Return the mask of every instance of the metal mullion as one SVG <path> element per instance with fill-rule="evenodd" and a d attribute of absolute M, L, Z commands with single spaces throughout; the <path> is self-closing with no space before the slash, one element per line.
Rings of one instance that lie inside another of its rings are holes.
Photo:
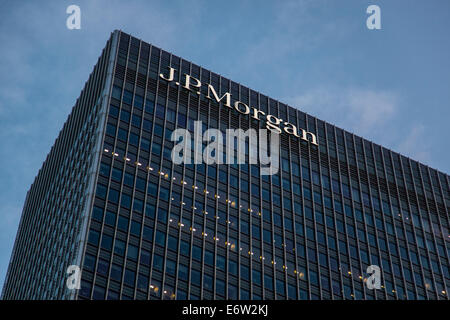
<path fill-rule="evenodd" d="M 119 48 L 120 38 L 120 32 L 117 36 L 116 51 L 114 51 L 113 68 L 111 78 L 111 82 L 108 94 L 108 106 L 111 98 L 111 93 L 114 81 L 113 81 L 116 68 L 117 60 L 117 56 Z M 102 139 L 101 146 L 99 152 L 103 153 L 103 145 L 104 139 L 108 116 L 108 108 L 105 112 L 104 127 L 100 137 L 97 138 Z M 98 181 L 99 170 L 95 173 L 96 177 L 94 179 L 94 191 L 93 198 L 91 206 L 88 210 L 92 211 L 93 206 L 95 202 L 95 192 Z M 114 162 L 114 155 L 111 158 L 111 168 L 110 173 L 108 179 L 107 190 L 109 190 L 111 183 L 111 175 Z M 97 250 L 95 266 L 95 271 L 98 264 L 100 253 L 101 242 L 99 240 L 99 246 Z M 87 241 L 82 250 L 82 255 L 80 263 L 83 264 L 87 249 Z M 92 290 L 89 298 L 92 299 L 96 277 L 96 272 L 93 272 L 92 285 Z M 110 279 L 108 275 L 106 282 L 105 293 L 106 297 L 107 295 Z M 89 219 L 86 228 L 87 236 L 88 236 L 91 223 L 91 219 Z M 97 171 L 101 162 L 102 154 L 99 154 L 98 158 Z M 109 191 L 105 198 L 105 212 L 107 207 Z M 117 140 L 117 132 L 118 128 L 116 128 L 116 134 L 114 138 L 114 146 Z M 100 232 L 101 238 L 102 236 L 104 226 L 102 222 L 102 226 Z M 79 292 L 77 292 L 74 298 L 78 300 Z M 112 263 L 112 255 L 111 253 L 110 262 L 110 267 Z M 115 243 L 115 233 L 114 231 L 113 244 Z M 113 53 L 110 52 L 111 56 Z M 89 167 L 87 170 L 89 171 Z M 109 276 L 109 269 L 108 274 Z M 118 213 L 117 216 L 118 219 Z"/>
<path fill-rule="evenodd" d="M 371 150 L 374 155 L 374 159 L 375 169 L 377 181 L 377 188 L 380 204 L 380 210 L 382 215 L 381 219 L 383 224 L 384 232 L 386 239 L 389 239 L 389 235 L 386 230 L 387 230 L 386 225 L 386 220 L 384 216 L 383 201 L 381 193 L 381 187 L 380 178 L 377 172 L 376 158 L 374 150 L 374 145 L 372 142 L 371 146 Z M 384 160 L 382 148 L 380 146 L 382 165 L 383 163 L 383 173 L 386 178 L 386 186 L 389 206 L 391 207 L 390 203 L 391 203 L 390 199 L 389 184 L 385 170 Z M 399 265 L 401 276 L 401 281 L 406 292 L 408 286 L 406 284 L 402 266 L 403 262 L 400 253 L 399 257 Z M 395 240 L 398 250 L 398 240 L 396 234 L 395 219 L 392 215 L 391 218 L 393 223 L 394 235 L 392 236 Z M 394 273 L 392 272 L 393 282 L 394 289 L 398 300 L 398 292 L 396 283 L 396 279 Z M 390 250 L 388 251 L 389 259 L 389 263 L 392 271 L 392 261 L 390 257 Z M 407 296 L 405 291 L 404 294 L 407 298 Z M 391 215 L 392 211 L 391 209 Z M 376 220 L 375 223 L 376 226 Z M 408 248 L 405 249 L 408 250 Z"/>
<path fill-rule="evenodd" d="M 319 247 L 317 235 L 317 228 L 315 211 L 314 192 L 314 183 L 312 173 L 312 169 L 310 165 L 310 173 L 311 187 L 313 203 L 313 218 L 315 242 L 316 257 L 318 273 L 318 277 L 319 297 L 323 297 L 321 277 L 321 273 L 320 258 Z M 320 148 L 316 146 L 317 150 L 318 164 L 319 184 L 321 195 L 321 200 L 322 212 L 324 219 L 324 223 L 326 220 L 326 211 L 324 203 L 324 190 L 322 185 L 321 176 L 321 165 Z M 331 279 L 331 274 L 330 276 L 328 249 L 327 254 L 328 270 L 329 280 Z M 318 131 L 318 125 L 317 118 L 313 117 L 316 129 L 316 134 Z M 333 191 L 331 196 L 332 206 L 334 209 L 334 204 Z M 330 294 L 332 297 L 332 292 L 330 289 Z M 309 146 L 310 150 L 314 147 Z M 328 235 L 325 230 L 325 236 Z M 326 231 L 326 226 L 323 227 Z M 324 130 L 326 133 L 326 126 Z M 329 286 L 331 282 L 329 281 Z M 332 289 L 332 283 L 331 286 Z"/>
<path fill-rule="evenodd" d="M 330 254 L 328 240 L 328 228 L 326 223 L 327 215 L 326 210 L 323 210 L 324 220 L 324 228 L 325 242 L 327 254 L 328 270 L 331 300 L 335 300 L 333 292 L 333 280 L 331 268 L 330 258 Z M 325 144 L 326 150 L 326 155 L 328 174 L 328 180 L 332 179 L 331 170 L 331 165 L 329 150 L 329 145 L 327 127 L 324 121 L 324 135 L 323 139 Z M 319 160 L 319 177 L 322 190 L 323 190 L 322 173 L 322 166 Z M 333 182 L 329 181 L 330 185 L 330 190 L 332 205 L 334 207 L 334 193 L 332 189 L 332 183 Z M 341 261 L 339 259 L 338 247 L 336 247 L 337 261 Z M 339 180 L 342 180 L 339 165 L 338 169 Z M 333 125 L 333 132 L 336 139 L 335 128 Z M 320 148 L 318 148 L 319 157 L 320 155 Z M 342 204 L 344 202 L 341 195 Z M 341 275 L 339 271 L 339 278 L 341 278 Z M 336 225 L 334 218 L 333 221 Z M 334 212 L 334 208 L 331 210 Z M 342 286 L 342 281 L 340 281 L 340 282 Z"/>
<path fill-rule="evenodd" d="M 158 195 L 155 201 L 155 215 L 153 229 L 152 254 L 150 269 L 149 281 L 151 284 L 153 271 L 153 266 L 155 251 L 154 249 L 156 244 L 155 243 L 157 227 L 158 215 L 159 200 L 159 196 L 161 184 L 161 177 L 159 173 L 158 176 L 157 182 L 158 188 Z M 151 165 L 151 161 L 154 157 L 152 153 L 152 146 L 154 142 L 154 134 L 156 111 L 158 97 L 159 87 L 159 80 L 157 77 L 156 84 L 153 113 L 152 118 L 152 133 L 151 148 L 149 154 L 149 168 Z M 158 69 L 157 75 L 159 75 L 161 71 L 161 63 L 162 49 L 158 48 L 159 52 Z M 164 282 L 165 258 L 165 256 L 163 261 L 162 272 L 161 289 L 163 288 Z M 151 50 L 149 53 L 149 69 L 151 65 L 151 59 L 152 53 L 154 46 L 151 46 Z M 150 182 L 150 171 L 148 171 L 148 182 Z M 159 159 L 159 166 L 160 164 L 162 159 Z M 160 149 L 163 155 L 163 148 Z M 150 294 L 150 289 L 148 292 L 148 297 Z M 147 194 L 147 189 L 146 192 L 146 198 L 148 197 Z M 160 299 L 162 301 L 162 293 Z M 144 113 L 145 111 L 145 104 L 144 106 Z M 163 131 L 163 137 L 164 135 L 164 129 Z"/>
<path fill-rule="evenodd" d="M 178 227 L 178 248 L 177 246 L 178 252 L 176 262 L 175 285 L 174 289 L 175 299 L 176 299 L 178 292 L 178 278 L 180 261 L 181 249 L 182 234 L 181 227 L 181 221 L 183 213 L 183 209 L 180 204 L 180 212 L 179 219 L 178 223 L 180 224 Z M 176 112 L 178 116 L 179 105 L 180 93 L 181 89 L 177 88 Z M 179 67 L 180 69 L 178 72 L 178 76 L 181 80 L 181 58 Z M 171 188 L 170 192 L 172 195 L 173 187 L 173 177 L 171 183 Z M 174 172 L 174 165 L 172 162 L 171 167 L 172 172 Z M 170 60 L 172 63 L 173 56 L 174 55 L 170 54 Z M 186 123 L 188 123 L 188 115 L 186 118 Z M 176 129 L 176 121 L 174 126 Z M 193 204 L 194 202 L 195 196 L 194 194 Z M 170 91 L 169 87 L 168 89 L 169 93 Z M 170 217 L 170 211 L 169 214 L 169 219 Z M 187 278 L 189 279 L 190 274 Z M 177 79 L 180 83 L 181 81 Z M 183 191 L 183 186 L 182 189 Z"/>
<path fill-rule="evenodd" d="M 412 172 L 411 163 L 410 159 L 408 157 L 408 163 L 410 168 L 412 180 L 413 189 L 417 203 L 418 210 L 419 217 L 420 215 L 420 207 L 419 200 L 417 196 L 417 192 L 414 179 Z M 438 207 L 437 209 L 436 199 L 434 195 L 434 191 L 432 186 L 432 191 L 433 199 L 436 205 L 436 212 L 439 225 L 440 225 L 439 212 Z M 433 229 L 432 220 L 430 224 L 431 231 L 431 235 L 433 243 L 437 251 L 436 241 L 435 240 Z M 434 273 L 431 266 L 430 272 L 432 281 L 436 284 Z M 434 291 L 436 295 L 437 299 L 439 296 L 439 294 L 435 285 L 434 286 Z M 430 253 L 428 249 L 427 250 L 427 255 L 429 260 L 431 261 L 430 257 Z M 415 230 L 414 221 L 412 221 L 412 228 L 414 232 Z M 428 202 L 424 196 L 427 207 L 428 209 L 429 207 Z M 422 182 L 422 176 L 419 169 L 419 175 L 421 179 L 421 183 Z M 439 255 L 438 253 L 437 256 L 437 260 L 440 262 Z M 430 210 L 428 210 L 430 215 L 431 214 Z M 424 239 L 427 240 L 425 235 Z M 431 178 L 429 182 L 432 182 Z M 427 291 L 427 288 L 425 288 L 425 291 Z M 427 244 L 425 243 L 425 244 L 427 248 Z M 422 187 L 424 189 L 422 184 L 421 188 Z"/>
<path fill-rule="evenodd" d="M 435 196 L 433 184 L 430 173 L 430 168 L 426 167 L 427 172 L 424 174 L 427 174 L 429 178 L 431 187 L 431 191 L 436 208 L 436 213 L 439 226 L 441 227 L 441 221 L 439 217 L 439 210 L 437 207 L 436 197 Z M 422 187 L 424 191 L 424 198 L 428 213 L 431 217 L 432 212 L 429 209 L 430 206 L 426 196 L 426 192 L 424 186 L 423 179 L 423 175 L 421 171 L 419 165 L 419 174 L 421 181 Z M 430 221 L 431 220 L 430 226 L 431 230 L 431 236 L 436 249 L 437 251 L 436 241 L 434 236 L 433 227 L 433 223 L 431 219 L 427 219 Z M 430 254 L 427 243 L 425 243 L 425 248 L 429 259 Z M 431 267 L 431 276 L 432 280 L 436 285 L 436 283 L 433 271 Z M 446 287 L 445 277 L 444 273 L 442 273 L 444 287 L 444 291 Z M 441 258 L 438 251 L 436 255 L 439 262 L 440 262 Z M 439 298 L 439 294 L 435 285 L 435 292 L 437 295 L 437 299 Z M 424 235 L 424 240 L 427 241 L 426 232 Z M 440 270 L 443 266 L 439 263 Z M 439 176 L 437 176 L 438 181 L 439 183 Z M 419 207 L 419 215 L 420 213 L 420 205 Z M 443 241 L 445 249 L 445 241 Z M 425 288 L 425 292 L 427 292 L 427 288 Z M 424 232 L 423 227 L 421 232 Z M 443 208 L 446 208 L 445 204 Z M 443 250 L 446 252 L 448 250 Z"/>
<path fill-rule="evenodd" d="M 399 189 L 397 181 L 397 176 L 395 171 L 396 169 L 394 166 L 393 156 L 393 152 L 389 150 L 388 152 L 389 160 L 390 160 L 393 174 L 393 177 L 396 193 L 398 196 L 398 207 L 400 211 L 400 217 L 402 218 L 401 207 L 401 202 Z M 412 281 L 416 296 L 417 296 L 418 290 L 416 282 L 414 276 L 414 272 L 413 265 L 411 261 L 409 261 L 409 264 L 411 268 Z M 397 230 L 394 212 L 393 213 L 393 221 L 395 234 L 397 240 Z M 420 255 L 420 251 L 417 246 L 417 243 L 414 230 L 413 229 L 413 233 L 416 244 L 418 254 Z M 400 257 L 399 256 L 400 266 L 402 267 L 401 271 L 403 275 L 403 263 Z M 401 223 L 403 229 L 406 230 L 405 226 L 402 219 L 400 219 Z M 407 239 L 405 239 L 407 246 L 409 252 L 409 244 Z M 420 269 L 421 267 L 420 262 L 420 258 L 418 262 L 419 264 Z M 392 261 L 390 261 L 391 266 L 392 265 Z M 388 196 L 391 197 L 391 195 Z M 401 159 L 400 162 L 401 164 Z M 403 173 L 402 176 L 403 178 Z"/>
<path fill-rule="evenodd" d="M 307 272 L 306 277 L 308 292 L 308 294 L 310 300 L 312 295 L 311 290 L 312 286 L 310 282 L 310 264 L 308 250 L 308 240 L 307 233 L 306 218 L 305 214 L 303 214 L 305 245 L 305 254 L 306 268 Z M 308 172 L 310 180 L 309 182 L 309 186 L 311 194 L 311 198 L 312 208 L 311 207 L 313 218 L 313 225 L 315 220 L 314 217 L 314 196 L 313 183 L 311 182 L 312 178 L 311 169 L 311 157 L 310 146 L 305 146 L 306 150 L 308 154 L 308 158 L 307 162 L 308 166 Z M 303 179 L 303 160 L 301 157 L 300 172 L 301 176 L 302 186 L 303 206 L 305 206 L 305 199 L 303 190 L 305 183 Z M 306 131 L 309 131 L 309 122 L 308 120 L 310 116 L 305 113 L 305 121 Z M 320 285 L 319 288 L 320 293 Z M 270 104 L 269 109 L 270 111 Z"/>
<path fill-rule="evenodd" d="M 342 171 L 340 166 L 339 153 L 339 146 L 337 142 L 337 134 L 336 128 L 337 127 L 333 126 L 333 130 L 335 143 L 335 147 L 337 152 L 337 162 L 339 181 L 340 192 L 341 194 L 340 198 L 342 203 L 343 209 L 342 215 L 343 215 L 344 224 L 346 231 L 346 239 L 348 238 L 345 208 L 345 201 L 342 190 L 343 190 L 342 185 Z M 345 163 L 347 171 L 347 177 L 349 181 L 349 190 L 351 187 L 351 174 L 350 165 L 348 159 L 348 151 L 346 139 L 344 131 L 342 133 L 343 137 L 345 156 Z M 352 213 L 352 219 L 354 226 L 355 231 L 356 247 L 358 251 L 358 255 L 360 255 L 360 248 L 358 230 L 358 224 L 355 217 L 354 213 Z M 355 207 L 353 197 L 350 190 L 350 199 L 353 212 Z M 353 274 L 352 272 L 351 282 L 353 291 L 355 293 L 355 288 L 353 278 Z M 362 272 L 362 260 L 358 259 L 360 269 Z M 331 183 L 331 189 L 332 197 L 334 197 L 334 192 L 332 186 L 332 180 Z M 364 283 L 362 292 L 363 297 L 367 297 L 366 296 L 364 288 Z M 367 229 L 364 223 L 365 231 L 367 235 Z M 356 300 L 353 292 L 353 300 Z M 349 254 L 349 260 L 351 263 L 351 258 Z M 354 140 L 352 134 L 352 142 Z M 347 247 L 349 242 L 348 240 L 347 240 Z M 338 249 L 339 247 L 339 243 L 337 243 Z M 359 178 L 359 173 L 357 170 L 358 176 Z M 356 153 L 356 147 L 355 149 L 355 155 Z M 346 297 L 343 295 L 344 299 Z M 332 179 L 331 174 L 330 177 Z M 350 263 L 350 267 L 352 266 Z M 334 201 L 333 204 L 334 207 Z"/>
<path fill-rule="evenodd" d="M 406 200 L 408 208 L 409 213 L 411 212 L 411 208 L 405 176 L 405 171 L 403 167 L 402 157 L 403 156 L 399 155 L 399 159 L 400 169 L 402 174 L 402 178 L 403 184 L 405 188 Z M 424 279 L 424 275 L 425 275 L 420 256 L 420 249 L 417 244 L 417 233 L 415 229 L 414 224 L 412 224 L 412 233 L 413 233 L 417 248 L 418 248 L 418 261 L 421 272 Z M 401 220 L 403 227 L 404 230 L 406 231 L 405 225 L 403 217 L 403 214 L 401 210 L 401 201 L 400 201 L 399 206 L 400 208 Z M 424 239 L 425 251 L 428 252 L 427 248 L 426 247 L 426 236 L 425 236 L 423 228 L 421 228 L 422 235 Z M 426 287 L 424 287 L 425 297 L 428 297 L 428 293 Z M 418 203 L 419 216 L 421 216 L 420 209 L 420 204 Z M 425 201 L 427 209 L 428 209 L 428 205 L 425 196 Z M 407 237 L 406 239 L 406 243 L 408 244 Z M 396 179 L 396 176 L 393 177 Z M 397 184 L 397 188 L 398 190 L 398 186 Z M 423 278 L 423 282 L 425 282 Z M 401 257 L 400 260 L 401 262 Z M 400 199 L 400 195 L 399 198 Z"/>
<path fill-rule="evenodd" d="M 437 177 L 439 185 L 439 188 L 443 203 L 443 205 L 447 218 L 447 224 L 450 225 L 448 212 L 446 204 L 446 197 L 445 197 L 443 189 L 441 180 L 438 172 Z M 442 275 L 443 285 L 445 291 L 448 299 L 448 286 L 445 280 L 446 278 L 444 272 L 443 274 L 442 264 L 440 263 L 439 264 L 439 268 Z M 443 229 L 443 224 L 439 213 L 439 209 L 438 208 L 437 215 L 439 223 L 439 227 L 441 228 L 441 233 Z M 444 236 L 443 234 L 443 241 L 444 253 L 447 254 L 448 250 L 445 250 L 446 242 L 444 239 L 445 234 Z M 439 253 L 439 249 L 436 254 L 438 261 L 439 262 L 443 260 Z M 446 175 L 447 180 L 448 179 L 448 175 Z M 447 185 L 448 187 L 448 181 L 446 181 Z M 448 255 L 447 257 L 447 264 L 448 262 Z M 438 296 L 439 298 L 439 294 L 438 292 Z"/>
<path fill-rule="evenodd" d="M 392 273 L 392 285 L 394 292 L 390 293 L 397 293 L 396 288 L 395 279 L 395 275 L 393 271 L 392 264 L 391 251 L 389 245 L 389 237 L 386 231 L 386 226 L 384 217 L 381 219 L 383 224 L 383 230 L 378 230 L 376 223 L 376 216 L 373 204 L 372 197 L 372 193 L 370 183 L 370 178 L 366 167 L 365 170 L 368 176 L 368 191 L 370 204 L 373 212 L 374 220 L 374 226 L 375 232 L 378 239 L 378 232 L 383 233 L 386 240 L 388 257 L 389 257 L 389 261 Z M 380 189 L 379 182 L 379 178 L 376 172 L 375 156 L 373 156 L 374 167 L 375 171 L 375 175 L 377 179 L 377 190 L 379 193 Z M 364 160 L 367 168 L 367 159 L 365 147 L 363 146 Z M 397 252 L 400 252 L 397 238 L 395 242 L 396 246 Z M 373 149 L 373 143 L 369 142 L 372 153 L 374 154 Z M 389 297 L 386 286 L 384 286 L 386 297 Z M 402 266 L 401 261 L 401 256 L 397 256 L 400 263 L 400 267 Z M 402 275 L 403 273 L 402 267 L 400 271 Z M 396 294 L 393 296 L 395 297 L 398 295 Z M 381 195 L 380 198 L 381 200 Z M 381 205 L 382 201 L 380 204 Z"/>

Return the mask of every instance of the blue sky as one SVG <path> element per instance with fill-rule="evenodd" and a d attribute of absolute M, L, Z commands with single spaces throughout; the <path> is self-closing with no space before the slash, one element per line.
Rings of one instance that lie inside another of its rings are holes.
<path fill-rule="evenodd" d="M 112 31 L 118 28 L 164 49 L 270 96 L 442 171 L 450 173 L 448 132 L 450 91 L 450 2 L 445 0 L 398 1 L 333 0 L 263 1 L 0 1 L 0 288 L 4 280 L 26 193 L 49 151 Z M 367 30 L 366 25 L 366 7 L 375 3 L 381 7 L 381 30 Z M 66 25 L 66 9 L 71 3 L 81 7 L 81 30 L 67 30 Z"/>

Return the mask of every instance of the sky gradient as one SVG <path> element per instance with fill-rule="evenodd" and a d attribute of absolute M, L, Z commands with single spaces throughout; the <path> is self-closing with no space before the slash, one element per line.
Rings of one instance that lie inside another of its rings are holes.
<path fill-rule="evenodd" d="M 119 29 L 269 96 L 446 173 L 450 172 L 448 132 L 450 91 L 450 0 L 395 1 L 335 0 L 264 1 L 4 1 L 0 2 L 0 286 L 2 288 L 26 194 L 70 112 L 112 31 Z M 381 7 L 381 30 L 368 30 L 366 26 L 366 7 L 375 3 Z M 81 30 L 66 29 L 66 9 L 71 3 L 81 7 Z"/>

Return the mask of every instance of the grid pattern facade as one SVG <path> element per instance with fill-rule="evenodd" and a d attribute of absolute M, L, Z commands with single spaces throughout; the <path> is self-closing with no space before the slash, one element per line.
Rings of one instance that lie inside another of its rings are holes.
<path fill-rule="evenodd" d="M 92 166 L 99 160 L 95 160 L 95 146 L 101 144 L 99 128 L 103 98 L 109 99 L 109 89 L 104 96 L 107 69 L 109 61 L 113 37 L 108 42 L 65 124 L 27 194 L 2 293 L 2 299 L 69 299 L 74 296 L 66 288 L 66 270 L 69 265 L 76 265 L 80 258 L 80 249 L 84 248 L 82 230 L 87 221 L 90 210 L 88 204 L 93 192 L 89 192 L 89 184 L 93 184 L 92 179 L 96 177 L 97 168 Z M 105 118 L 105 110 L 102 117 Z"/>
<path fill-rule="evenodd" d="M 101 133 L 101 153 L 93 166 L 98 168 L 87 227 L 82 249 L 82 286 L 74 298 L 87 299 L 447 299 L 450 284 L 449 263 L 450 242 L 448 209 L 450 205 L 449 176 L 352 134 L 121 32 L 116 31 L 118 44 L 111 52 L 115 57 L 106 123 Z M 205 89 L 198 95 L 159 78 L 170 67 L 175 68 L 175 79 L 180 82 L 186 73 L 214 87 L 220 96 L 227 92 L 235 99 L 317 134 L 318 147 L 285 133 L 280 136 L 281 169 L 274 175 L 260 175 L 259 165 L 174 165 L 171 161 L 172 142 L 169 137 L 175 128 L 193 129 L 194 121 L 201 120 L 205 128 L 217 128 L 223 131 L 230 128 L 261 128 L 261 123 L 205 97 Z M 382 273 L 382 289 L 368 290 L 364 282 L 367 278 L 366 267 L 378 264 Z"/>

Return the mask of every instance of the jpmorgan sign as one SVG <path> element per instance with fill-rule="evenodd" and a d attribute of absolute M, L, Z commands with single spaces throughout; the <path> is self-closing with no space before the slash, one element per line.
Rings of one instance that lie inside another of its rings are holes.
<path fill-rule="evenodd" d="M 229 108 L 233 108 L 240 113 L 252 117 L 253 119 L 265 121 L 266 128 L 272 132 L 280 134 L 284 131 L 285 133 L 293 135 L 303 140 L 308 141 L 314 145 L 318 146 L 316 135 L 301 128 L 297 128 L 294 124 L 287 122 L 282 119 L 264 112 L 248 105 L 241 101 L 235 101 L 233 105 L 231 103 L 231 92 L 226 92 L 220 98 L 212 84 L 206 84 L 207 88 L 207 92 L 206 99 L 214 100 L 218 103 L 223 103 L 223 105 Z M 184 74 L 184 83 L 175 82 L 176 85 L 180 85 L 184 88 L 199 95 L 201 94 L 200 90 L 204 84 L 198 79 L 187 74 Z M 175 81 L 174 77 L 175 73 L 175 68 L 169 67 L 169 71 L 167 76 L 161 73 L 160 78 L 169 82 Z"/>

